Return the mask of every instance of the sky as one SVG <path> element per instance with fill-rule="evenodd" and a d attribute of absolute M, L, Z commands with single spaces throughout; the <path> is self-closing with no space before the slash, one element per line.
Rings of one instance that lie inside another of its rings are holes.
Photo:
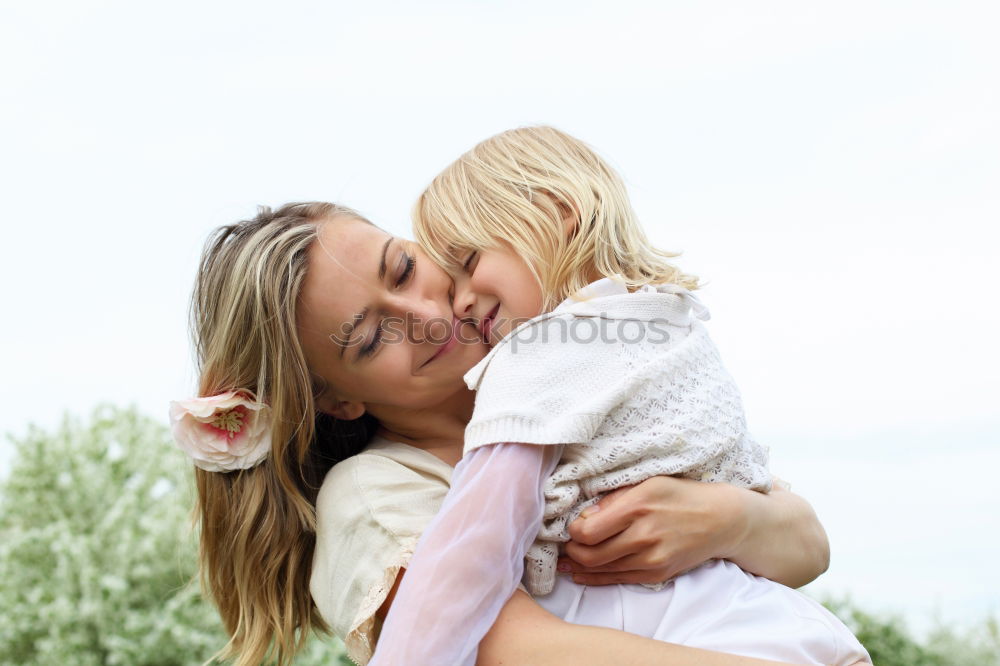
<path fill-rule="evenodd" d="M 813 504 L 832 538 L 832 568 L 809 591 L 850 596 L 870 609 L 903 614 L 916 630 L 940 620 L 971 622 L 1000 611 L 1000 489 L 1000 425 L 996 247 L 1000 220 L 1000 8 L 991 2 L 676 2 L 194 2 L 42 1 L 0 4 L 0 177 L 5 205 L 0 260 L 6 323 L 0 328 L 0 432 L 23 434 L 30 422 L 51 429 L 66 411 L 83 418 L 100 402 L 131 404 L 164 421 L 168 401 L 191 394 L 195 384 L 185 318 L 200 246 L 214 227 L 253 216 L 257 206 L 316 199 L 344 202 L 395 234 L 409 235 L 409 206 L 434 174 L 478 141 L 510 127 L 541 123 L 557 126 L 592 144 L 622 174 L 651 238 L 707 283 L 702 296 L 714 314 L 710 329 L 742 391 L 754 435 L 771 448 L 772 468 Z M 0 443 L 0 476 L 8 469 L 11 446 Z"/>

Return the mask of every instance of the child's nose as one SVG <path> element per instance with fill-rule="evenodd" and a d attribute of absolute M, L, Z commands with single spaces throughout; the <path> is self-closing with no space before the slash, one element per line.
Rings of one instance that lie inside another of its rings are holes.
<path fill-rule="evenodd" d="M 453 311 L 456 317 L 460 319 L 470 318 L 473 314 L 473 307 L 476 301 L 475 296 L 470 287 L 470 278 L 466 275 L 459 275 L 455 280 L 453 307 Z"/>

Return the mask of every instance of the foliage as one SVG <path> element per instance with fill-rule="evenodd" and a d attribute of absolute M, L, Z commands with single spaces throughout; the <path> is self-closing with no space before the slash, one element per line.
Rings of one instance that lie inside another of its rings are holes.
<path fill-rule="evenodd" d="M 102 406 L 85 425 L 67 417 L 53 434 L 31 426 L 27 435 L 14 440 L 16 451 L 10 474 L 0 487 L 0 604 L 0 664 L 158 665 L 201 664 L 227 641 L 214 608 L 202 598 L 196 580 L 196 546 L 188 517 L 192 501 L 192 476 L 182 455 L 172 446 L 166 427 L 132 410 Z M 297 664 L 329 664 L 332 654 L 341 655 L 340 647 L 313 641 Z"/>
<path fill-rule="evenodd" d="M 214 608 L 203 599 L 194 580 L 196 568 L 195 542 L 187 515 L 193 502 L 190 466 L 172 444 L 165 426 L 134 411 L 106 406 L 97 408 L 87 424 L 67 417 L 53 434 L 32 426 L 27 435 L 14 441 L 17 450 L 8 479 L 0 487 L 0 665 L 78 664 L 82 666 L 167 666 L 203 663 L 227 641 Z M 922 641 L 914 640 L 898 617 L 877 618 L 845 601 L 827 601 L 827 605 L 846 622 L 872 654 L 875 666 L 1000 666 L 1000 626 L 994 618 L 963 632 L 941 626 Z M 339 644 L 313 639 L 296 661 L 296 666 L 348 663 Z"/>
<path fill-rule="evenodd" d="M 829 600 L 823 603 L 848 625 L 869 652 L 875 666 L 1000 666 L 1000 626 L 995 618 L 990 618 L 978 626 L 961 631 L 941 626 L 930 633 L 924 641 L 916 641 L 907 630 L 903 621 L 898 617 L 877 618 L 843 600 Z"/>

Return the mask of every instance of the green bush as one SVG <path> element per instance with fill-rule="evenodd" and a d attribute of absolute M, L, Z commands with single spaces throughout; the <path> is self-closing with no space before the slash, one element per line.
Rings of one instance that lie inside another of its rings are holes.
<path fill-rule="evenodd" d="M 911 636 L 901 618 L 893 616 L 882 618 L 875 617 L 843 600 L 827 600 L 824 604 L 847 624 L 869 652 L 875 666 L 1000 666 L 1000 629 L 996 620 L 991 618 L 977 626 L 961 631 L 942 626 L 932 631 L 924 641 L 918 641 Z"/>
<path fill-rule="evenodd" d="M 0 486 L 0 632 L 0 664 L 36 665 L 71 664 L 84 666 L 201 664 L 227 641 L 214 608 L 202 598 L 194 578 L 196 569 L 195 545 L 189 521 L 193 484 L 188 462 L 172 444 L 166 427 L 132 410 L 102 406 L 84 424 L 67 417 L 53 434 L 31 426 L 27 435 L 14 440 L 16 452 L 8 478 Z M 314 641 L 296 664 L 328 664 L 342 656 L 340 646 Z"/>
<path fill-rule="evenodd" d="M 202 598 L 194 578 L 196 567 L 195 545 L 188 517 L 193 502 L 190 464 L 173 445 L 165 426 L 132 410 L 105 406 L 97 408 L 87 424 L 67 417 L 53 434 L 32 426 L 26 436 L 14 440 L 16 451 L 9 476 L 0 487 L 0 664 L 24 666 L 67 664 L 86 666 L 168 666 L 203 663 L 227 641 L 214 608 Z M 826 604 L 847 623 L 871 653 L 876 666 L 1000 666 L 1000 629 L 994 619 L 961 633 L 942 626 L 921 643 L 912 638 L 899 618 L 876 618 L 843 600 Z M 295 663 L 300 666 L 348 662 L 339 643 L 313 639 Z"/>

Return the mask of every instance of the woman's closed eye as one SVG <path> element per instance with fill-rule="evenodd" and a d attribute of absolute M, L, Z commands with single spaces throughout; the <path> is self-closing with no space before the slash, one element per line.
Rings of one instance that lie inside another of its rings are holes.
<path fill-rule="evenodd" d="M 416 258 L 404 251 L 401 252 L 399 261 L 397 267 L 397 275 L 393 282 L 393 288 L 397 289 L 402 287 L 412 280 L 416 269 Z M 378 323 L 373 332 L 371 338 L 368 342 L 363 344 L 359 351 L 359 358 L 369 358 L 375 353 L 381 344 L 385 329 L 386 320 L 382 319 Z"/>
<path fill-rule="evenodd" d="M 371 357 L 375 352 L 380 344 L 384 330 L 384 320 L 380 320 L 373 333 L 372 338 L 370 341 L 362 346 L 359 356 L 363 358 Z"/>

